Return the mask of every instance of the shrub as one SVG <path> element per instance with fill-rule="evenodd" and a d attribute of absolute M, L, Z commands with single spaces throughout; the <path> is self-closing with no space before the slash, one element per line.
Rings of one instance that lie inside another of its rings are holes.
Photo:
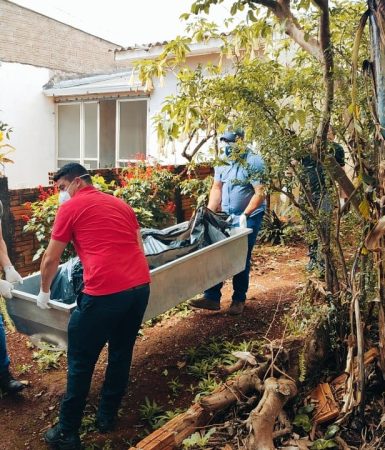
<path fill-rule="evenodd" d="M 114 195 L 122 199 L 129 204 L 134 210 L 141 226 L 148 227 L 161 227 L 169 224 L 173 221 L 175 209 L 174 196 L 175 188 L 180 178 L 171 172 L 168 168 L 164 168 L 158 165 L 149 165 L 145 160 L 134 165 L 131 165 L 124 169 L 120 178 L 120 186 L 114 191 Z"/>
<path fill-rule="evenodd" d="M 48 245 L 50 238 L 52 228 L 58 207 L 58 190 L 55 186 L 46 190 L 41 186 L 39 186 L 39 198 L 36 202 L 24 204 L 31 210 L 31 217 L 25 216 L 26 223 L 27 222 L 23 229 L 24 232 L 33 232 L 35 235 L 40 245 L 39 248 L 33 257 L 33 262 L 41 257 Z M 68 247 L 63 254 L 63 261 L 73 256 L 73 247 L 72 249 Z"/>
<path fill-rule="evenodd" d="M 56 186 L 45 190 L 42 186 L 39 186 L 39 194 L 38 201 L 25 204 L 31 212 L 31 216 L 25 216 L 24 218 L 27 223 L 23 228 L 23 232 L 30 232 L 34 233 L 40 245 L 39 248 L 33 257 L 33 262 L 41 257 L 48 245 L 50 238 L 53 225 L 59 204 L 58 201 L 58 191 Z M 114 182 L 110 183 L 106 183 L 103 177 L 97 175 L 92 178 L 94 185 L 99 189 L 105 192 L 112 192 L 111 190 L 114 186 Z M 76 255 L 75 251 L 72 244 L 68 244 L 60 260 L 64 262 Z"/>
<path fill-rule="evenodd" d="M 181 194 L 189 196 L 192 200 L 192 206 L 197 207 L 203 204 L 207 204 L 211 187 L 213 182 L 213 177 L 208 175 L 205 179 L 194 178 L 190 178 L 183 180 L 180 184 Z"/>

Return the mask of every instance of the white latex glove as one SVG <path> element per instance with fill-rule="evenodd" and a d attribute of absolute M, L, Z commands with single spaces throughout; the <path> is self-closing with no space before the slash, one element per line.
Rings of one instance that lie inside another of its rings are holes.
<path fill-rule="evenodd" d="M 46 293 L 41 290 L 40 291 L 37 297 L 37 306 L 41 308 L 42 309 L 48 309 L 52 308 L 48 305 L 48 303 L 50 299 L 50 292 Z"/>
<path fill-rule="evenodd" d="M 6 280 L 11 283 L 18 283 L 23 284 L 23 280 L 20 274 L 15 270 L 14 266 L 10 265 L 9 266 L 5 266 L 4 269 Z"/>
<path fill-rule="evenodd" d="M 242 228 L 247 228 L 247 218 L 245 214 L 241 214 L 239 218 L 239 227 Z"/>
<path fill-rule="evenodd" d="M 4 280 L 0 280 L 0 294 L 2 297 L 10 299 L 12 296 L 11 290 L 13 289 L 13 284 L 8 281 Z"/>

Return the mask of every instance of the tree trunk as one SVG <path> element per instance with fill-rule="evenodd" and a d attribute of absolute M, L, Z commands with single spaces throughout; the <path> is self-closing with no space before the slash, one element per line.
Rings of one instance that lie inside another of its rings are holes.
<path fill-rule="evenodd" d="M 286 379 L 277 379 L 272 377 L 267 379 L 264 383 L 264 394 L 257 407 L 251 412 L 248 420 L 251 424 L 252 430 L 246 441 L 246 448 L 249 450 L 274 450 L 273 436 L 274 426 L 277 418 L 287 401 L 292 398 L 297 394 L 297 388 L 293 381 Z"/>

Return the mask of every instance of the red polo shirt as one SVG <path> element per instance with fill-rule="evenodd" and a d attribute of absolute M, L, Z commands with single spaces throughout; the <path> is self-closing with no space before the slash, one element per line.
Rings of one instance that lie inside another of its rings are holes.
<path fill-rule="evenodd" d="M 111 195 L 100 192 L 92 186 L 88 186 L 76 192 L 72 198 L 60 206 L 54 224 L 51 237 L 55 240 L 67 243 L 72 241 L 83 266 L 84 290 L 86 294 L 98 296 L 116 293 L 149 282 L 150 276 L 147 261 L 137 241 L 138 222 L 132 208 L 121 200 Z"/>

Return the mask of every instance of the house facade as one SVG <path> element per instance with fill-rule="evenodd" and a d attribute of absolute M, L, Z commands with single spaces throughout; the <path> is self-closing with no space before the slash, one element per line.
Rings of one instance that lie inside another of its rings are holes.
<path fill-rule="evenodd" d="M 187 162 L 180 154 L 185 142 L 174 142 L 160 148 L 153 124 L 153 117 L 159 112 L 166 97 L 177 93 L 177 80 L 174 74 L 168 73 L 160 85 L 159 80 L 154 80 L 154 84 L 149 91 L 138 80 L 132 66 L 135 61 L 154 57 L 163 50 L 164 42 L 145 46 L 116 50 L 116 62 L 129 64 L 129 70 L 107 74 L 68 79 L 52 83 L 44 87 L 44 94 L 55 102 L 56 107 L 57 145 L 58 163 L 59 167 L 70 160 L 76 160 L 90 168 L 123 167 L 129 162 L 145 158 L 168 164 L 182 164 Z M 208 45 L 192 45 L 188 61 L 190 67 L 211 62 L 218 62 L 219 54 L 219 42 L 212 42 Z"/>
<path fill-rule="evenodd" d="M 124 48 L 69 26 L 6 0 L 0 0 L 0 21 L 3 34 L 0 44 L 0 119 L 13 127 L 11 143 L 17 150 L 9 156 L 16 163 L 7 165 L 5 169 L 10 188 L 23 188 L 48 184 L 48 173 L 56 170 L 69 161 L 77 161 L 91 169 L 125 166 L 130 161 L 145 158 L 154 159 L 160 163 L 175 164 L 186 163 L 185 159 L 180 156 L 184 142 L 174 142 L 160 149 L 153 123 L 153 116 L 159 112 L 166 97 L 177 92 L 177 78 L 169 72 L 161 85 L 154 79 L 154 85 L 149 91 L 138 81 L 132 69 L 133 61 L 155 57 L 163 50 L 164 42 L 147 45 Z M 220 40 L 202 44 L 192 44 L 188 64 L 193 68 L 200 64 L 219 62 Z"/>
<path fill-rule="evenodd" d="M 6 0 L 0 0 L 0 26 L 1 30 L 0 49 L 0 120 L 13 127 L 10 143 L 16 148 L 9 156 L 15 163 L 6 165 L 5 170 L 11 188 L 31 187 L 48 184 L 48 172 L 57 169 L 56 107 L 52 99 L 44 95 L 43 88 L 50 80 L 73 76 L 79 76 L 86 73 L 106 73 L 123 69 L 128 64 L 115 61 L 114 50 L 118 44 L 109 42 Z"/>

